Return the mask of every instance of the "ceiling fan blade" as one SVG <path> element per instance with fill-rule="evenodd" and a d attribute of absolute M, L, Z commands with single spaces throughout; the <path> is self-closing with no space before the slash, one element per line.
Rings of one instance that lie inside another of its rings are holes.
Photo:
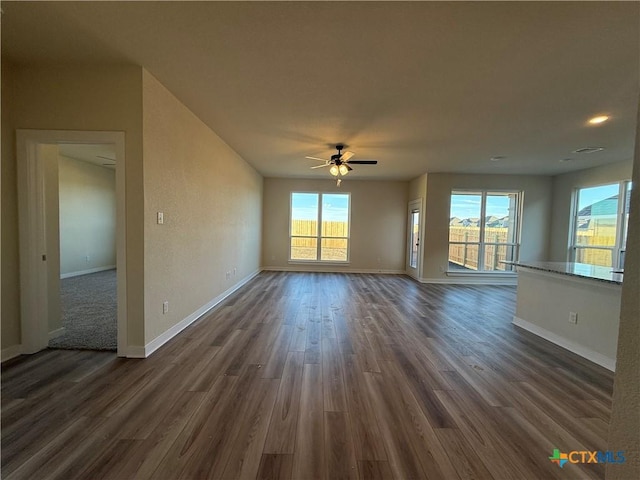
<path fill-rule="evenodd" d="M 307 159 L 315 160 L 319 161 L 328 162 L 328 160 L 315 157 L 309 156 L 304 157 Z"/>
<path fill-rule="evenodd" d="M 355 161 L 350 161 L 347 163 L 352 164 L 365 164 L 374 165 L 378 163 L 378 161 L 376 160 L 353 160 Z"/>
<path fill-rule="evenodd" d="M 346 162 L 355 155 L 354 153 L 350 151 L 346 151 L 341 155 L 340 159 L 342 162 Z"/>
<path fill-rule="evenodd" d="M 326 164 L 309 167 L 312 169 L 315 169 L 329 166 L 331 164 L 329 163 L 324 163 Z"/>
<path fill-rule="evenodd" d="M 352 171 L 353 170 L 349 165 L 348 163 L 344 163 L 344 164 L 348 170 L 348 171 Z"/>

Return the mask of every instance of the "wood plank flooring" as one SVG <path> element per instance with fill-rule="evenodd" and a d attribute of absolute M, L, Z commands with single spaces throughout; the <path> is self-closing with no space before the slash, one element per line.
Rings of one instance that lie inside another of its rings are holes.
<path fill-rule="evenodd" d="M 566 464 L 562 469 L 548 461 L 554 450 L 606 450 L 613 378 L 612 373 L 511 325 L 515 304 L 515 287 L 421 285 L 404 276 L 264 272 L 146 360 L 121 359 L 104 352 L 49 350 L 2 365 L 2 478 L 9 479 L 339 479 L 586 479 L 604 479 L 604 466 Z"/>

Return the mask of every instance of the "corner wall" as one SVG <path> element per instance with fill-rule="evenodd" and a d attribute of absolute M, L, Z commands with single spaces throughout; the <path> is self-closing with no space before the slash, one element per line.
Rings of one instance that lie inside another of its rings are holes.
<path fill-rule="evenodd" d="M 148 72 L 143 70 L 143 140 L 144 162 L 144 228 L 145 342 L 147 354 L 187 324 L 232 289 L 259 271 L 261 228 L 262 177 Z M 164 224 L 157 224 L 157 212 L 163 212 Z M 169 301 L 169 311 L 163 315 L 163 304 Z"/>
<path fill-rule="evenodd" d="M 14 66 L 3 60 L 1 76 L 2 87 L 1 102 L 2 130 L 0 174 L 1 182 L 1 259 L 0 263 L 1 307 L 1 348 L 3 352 L 7 349 L 19 346 L 21 342 L 20 307 L 19 274 L 17 185 L 17 167 L 15 159 L 15 129 L 13 120 L 10 114 L 13 106 L 14 96 L 13 90 L 14 78 Z"/>
<path fill-rule="evenodd" d="M 128 345 L 143 345 L 144 338 L 143 285 L 143 213 L 144 194 L 142 178 L 142 68 L 133 66 L 25 66 L 11 65 L 3 62 L 2 67 L 2 247 L 2 350 L 20 345 L 20 316 L 18 244 L 16 156 L 15 129 L 122 131 L 126 133 L 126 186 L 127 208 L 126 213 L 127 284 Z"/>
<path fill-rule="evenodd" d="M 636 129 L 635 156 L 632 177 L 634 185 L 631 196 L 629 227 L 627 239 L 627 248 L 621 306 L 617 353 L 617 358 L 612 407 L 612 413 L 609 428 L 608 448 L 612 451 L 625 451 L 626 462 L 622 464 L 606 464 L 606 480 L 640 479 L 640 305 L 640 299 L 638 295 L 640 291 L 640 187 L 640 105 L 639 101 Z"/>

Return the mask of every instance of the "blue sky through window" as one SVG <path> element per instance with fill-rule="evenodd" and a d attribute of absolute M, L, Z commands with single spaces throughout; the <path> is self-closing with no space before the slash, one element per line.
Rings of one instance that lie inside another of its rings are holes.
<path fill-rule="evenodd" d="M 582 209 L 585 207 L 619 194 L 619 183 L 606 185 L 579 189 L 578 210 Z"/>
<path fill-rule="evenodd" d="M 472 218 L 480 218 L 480 213 L 481 195 L 469 194 L 470 195 L 451 194 L 451 204 L 450 217 L 456 217 L 461 219 Z M 486 203 L 486 216 L 504 217 L 508 215 L 509 201 L 509 197 L 505 195 L 488 195 Z"/>
<path fill-rule="evenodd" d="M 316 220 L 318 215 L 318 207 L 319 195 L 314 193 L 292 193 L 292 218 L 296 220 Z M 341 221 L 348 222 L 349 200 L 349 195 L 345 194 L 323 194 L 323 221 Z"/>

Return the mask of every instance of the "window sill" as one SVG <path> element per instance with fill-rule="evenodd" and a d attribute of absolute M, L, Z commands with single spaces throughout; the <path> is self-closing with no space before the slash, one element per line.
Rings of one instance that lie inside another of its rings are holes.
<path fill-rule="evenodd" d="M 323 261 L 303 260 L 288 260 L 288 264 L 317 265 L 349 265 L 351 261 Z"/>
<path fill-rule="evenodd" d="M 470 271 L 466 272 L 456 271 L 447 271 L 444 273 L 448 276 L 456 277 L 455 276 L 461 277 L 466 276 L 476 276 L 499 277 L 513 277 L 517 276 L 517 272 L 490 271 Z"/>

